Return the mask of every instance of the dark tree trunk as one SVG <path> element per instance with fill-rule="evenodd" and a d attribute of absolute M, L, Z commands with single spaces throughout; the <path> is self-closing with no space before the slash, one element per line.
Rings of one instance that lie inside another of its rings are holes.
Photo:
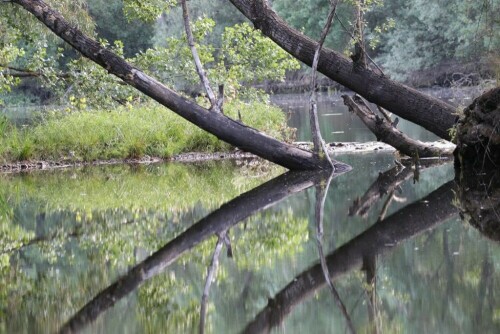
<path fill-rule="evenodd" d="M 442 101 L 424 94 L 414 89 L 407 87 L 369 69 L 356 66 L 352 62 L 333 50 L 323 48 L 318 66 L 318 71 L 346 87 L 361 95 L 369 101 L 382 107 L 399 116 L 423 127 L 444 139 L 451 140 L 449 131 L 457 121 L 456 108 Z M 291 28 L 271 9 L 266 0 L 230 0 L 262 33 L 270 38 L 286 51 L 299 60 L 311 67 L 317 42 L 309 38 L 298 31 Z"/>
<path fill-rule="evenodd" d="M 255 154 L 265 159 L 292 170 L 311 170 L 320 169 L 331 170 L 331 167 L 326 159 L 321 159 L 310 152 L 279 141 L 256 130 L 231 119 L 219 113 L 215 113 L 203 108 L 191 101 L 184 98 L 161 83 L 132 66 L 123 59 L 101 45 L 96 41 L 88 37 L 75 27 L 71 26 L 59 13 L 51 9 L 47 4 L 40 0 L 13 0 L 12 2 L 18 4 L 35 16 L 45 25 L 83 55 L 101 66 L 130 85 L 162 104 L 192 123 L 214 135 L 220 139 L 241 149 Z M 344 164 L 334 162 L 336 168 L 345 168 Z"/>
<path fill-rule="evenodd" d="M 412 139 L 399 130 L 392 124 L 376 115 L 358 95 L 351 97 L 347 95 L 342 95 L 345 104 L 351 112 L 355 113 L 362 121 L 375 135 L 378 140 L 386 143 L 396 148 L 399 152 L 408 156 L 417 158 L 440 157 L 452 156 L 453 152 L 453 148 L 444 148 L 438 147 L 433 144 L 426 143 Z"/>

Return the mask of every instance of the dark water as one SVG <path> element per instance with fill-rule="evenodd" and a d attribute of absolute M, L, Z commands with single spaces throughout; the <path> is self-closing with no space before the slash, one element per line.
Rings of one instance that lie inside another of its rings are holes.
<path fill-rule="evenodd" d="M 218 162 L 195 165 L 118 166 L 0 176 L 0 331 L 7 333 L 82 331 L 90 333 L 187 333 L 199 331 L 201 319 L 206 333 L 268 332 L 305 333 L 345 333 L 349 320 L 358 333 L 500 333 L 500 246 L 461 219 L 452 162 L 436 166 L 422 161 L 417 182 L 412 166 L 396 169 L 392 154 L 371 153 L 336 157 L 353 166 L 353 171 L 333 177 L 327 190 L 328 175 L 285 173 L 283 169 L 265 164 Z M 325 271 L 330 276 L 348 315 L 340 312 L 339 302 L 325 282 Z M 214 275 L 207 288 L 207 273 Z M 352 138 L 364 138 L 362 132 Z M 209 296 L 202 302 L 204 291 Z"/>

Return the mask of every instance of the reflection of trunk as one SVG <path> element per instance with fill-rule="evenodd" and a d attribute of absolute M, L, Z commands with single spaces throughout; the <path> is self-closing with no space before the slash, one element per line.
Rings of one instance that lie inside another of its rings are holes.
<path fill-rule="evenodd" d="M 381 173 L 364 194 L 361 198 L 356 198 L 349 209 L 349 215 L 358 215 L 364 217 L 366 217 L 370 209 L 386 194 L 394 193 L 404 181 L 414 175 L 414 170 L 411 161 L 407 160 L 401 164 Z M 447 162 L 442 160 L 419 160 L 420 170 L 441 165 Z"/>
<path fill-rule="evenodd" d="M 493 310 L 493 305 L 487 305 L 487 293 L 493 294 L 493 289 L 494 266 L 490 259 L 487 248 L 484 255 L 483 265 L 481 271 L 481 276 L 479 284 L 478 298 L 480 307 L 476 310 L 475 319 L 474 323 L 479 326 L 482 324 L 481 319 L 487 318 L 483 313 L 487 312 L 491 314 Z M 479 332 L 483 332 L 482 328 L 475 328 Z M 485 305 L 489 309 L 485 310 Z M 494 317 L 493 313 L 490 317 Z"/>
<path fill-rule="evenodd" d="M 89 38 L 76 28 L 71 26 L 60 14 L 54 11 L 41 0 L 12 0 L 30 12 L 55 33 L 83 55 L 98 64 L 130 85 L 159 102 L 192 123 L 223 140 L 241 149 L 255 154 L 261 157 L 290 169 L 299 170 L 326 169 L 331 171 L 331 166 L 325 159 L 321 159 L 309 152 L 279 141 L 229 118 L 219 113 L 213 113 L 186 99 L 148 75 L 133 67 L 123 59 L 102 46 L 96 41 Z"/>
<path fill-rule="evenodd" d="M 80 330 L 93 321 L 102 313 L 138 287 L 148 279 L 160 273 L 183 254 L 211 236 L 226 231 L 232 226 L 251 216 L 252 214 L 271 206 L 291 195 L 297 193 L 314 185 L 330 175 L 329 174 L 313 172 L 289 172 L 239 196 L 231 201 L 224 204 L 218 209 L 206 216 L 145 260 L 134 267 L 124 276 L 98 294 L 93 300 L 88 303 L 64 325 L 60 332 L 71 332 Z"/>
<path fill-rule="evenodd" d="M 371 255 L 367 255 L 363 260 L 363 265 L 362 269 L 365 271 L 366 277 L 366 291 L 368 299 L 368 303 L 367 303 L 369 319 L 372 334 L 377 334 L 379 333 L 377 305 L 377 298 L 376 287 L 377 289 L 376 272 L 377 260 L 376 256 Z"/>
<path fill-rule="evenodd" d="M 381 222 L 376 224 L 332 253 L 326 259 L 332 280 L 353 270 L 361 269 L 367 256 L 377 256 L 388 252 L 396 246 L 406 240 L 433 228 L 459 213 L 452 203 L 454 196 L 454 183 L 450 181 L 421 200 L 410 205 L 391 215 Z M 280 324 L 283 320 L 292 310 L 297 305 L 313 294 L 320 288 L 324 286 L 325 282 L 321 265 L 317 264 L 296 277 L 282 290 L 276 294 L 274 298 L 270 299 L 268 304 L 245 329 L 244 333 L 255 333 L 268 332 L 274 327 Z"/>
<path fill-rule="evenodd" d="M 500 171 L 496 170 L 470 170 L 464 171 L 463 168 L 460 177 L 460 188 L 459 193 L 461 209 L 470 217 L 469 223 L 479 230 L 482 234 L 491 239 L 500 242 Z"/>
<path fill-rule="evenodd" d="M 443 255 L 446 274 L 446 296 L 454 296 L 454 285 L 455 280 L 453 279 L 454 269 L 454 265 L 452 253 L 450 251 L 449 246 L 448 231 L 444 229 L 443 234 L 443 240 L 442 238 L 443 246 Z M 447 306 L 449 303 L 448 299 L 444 298 L 442 301 L 443 305 L 441 307 L 442 312 L 441 317 L 441 321 L 445 321 L 444 320 L 446 316 L 449 311 Z"/>
<path fill-rule="evenodd" d="M 367 100 L 380 106 L 401 117 L 420 125 L 444 139 L 451 139 L 447 129 L 453 128 L 457 117 L 453 114 L 457 111 L 453 106 L 398 83 L 381 74 L 376 73 L 367 68 L 354 67 L 352 62 L 333 50 L 323 48 L 321 53 L 318 71 L 366 98 Z M 289 27 L 270 7 L 266 0 L 231 0 L 231 2 L 267 36 L 292 55 L 306 64 L 311 65 L 317 43 L 296 30 Z"/>

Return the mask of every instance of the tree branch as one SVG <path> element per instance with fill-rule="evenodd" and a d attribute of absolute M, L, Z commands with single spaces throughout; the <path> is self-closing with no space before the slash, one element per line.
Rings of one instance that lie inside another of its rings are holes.
<path fill-rule="evenodd" d="M 457 108 L 436 98 L 430 97 L 415 89 L 405 86 L 369 69 L 359 69 L 353 72 L 353 63 L 338 53 L 323 47 L 318 65 L 318 71 L 342 85 L 365 97 L 369 101 L 384 108 L 397 115 L 422 126 L 443 139 L 451 140 L 448 130 L 453 127 L 458 118 L 455 114 Z M 308 65 L 312 64 L 317 43 L 300 32 L 290 27 L 270 7 L 266 0 L 230 0 L 258 29 L 294 57 Z"/>
<path fill-rule="evenodd" d="M 354 95 L 352 98 L 347 95 L 341 95 L 344 100 L 344 104 L 348 107 L 350 111 L 356 114 L 370 130 L 374 133 L 378 140 L 382 141 L 392 146 L 405 155 L 413 157 L 417 156 L 421 158 L 428 157 L 452 156 L 454 149 L 436 147 L 410 138 L 383 119 L 375 115 L 371 109 L 367 105 L 358 95 Z"/>
<path fill-rule="evenodd" d="M 323 29 L 314 55 L 312 69 L 310 104 L 310 124 L 312 135 L 314 151 L 320 158 L 323 157 L 333 166 L 324 142 L 321 135 L 317 111 L 316 83 L 317 81 L 317 68 L 322 47 L 331 27 L 338 2 L 338 0 L 333 0 L 331 3 L 327 19 Z"/>
<path fill-rule="evenodd" d="M 5 71 L 0 72 L 0 74 L 4 75 L 8 75 L 12 77 L 22 78 L 37 77 L 41 77 L 45 76 L 43 72 L 38 71 L 34 71 L 27 69 L 19 68 L 7 65 L 1 64 L 0 63 L 0 68 L 4 68 L 7 70 Z M 60 78 L 69 78 L 71 74 L 65 73 L 56 73 L 55 75 Z"/>
<path fill-rule="evenodd" d="M 188 44 L 190 48 L 196 68 L 196 70 L 200 78 L 200 80 L 206 92 L 211 105 L 211 110 L 218 112 L 220 111 L 215 95 L 211 87 L 207 76 L 205 72 L 197 51 L 192 32 L 190 25 L 189 13 L 187 5 L 186 0 L 181 0 L 181 4 L 183 13 L 183 18 L 184 26 L 187 38 Z"/>

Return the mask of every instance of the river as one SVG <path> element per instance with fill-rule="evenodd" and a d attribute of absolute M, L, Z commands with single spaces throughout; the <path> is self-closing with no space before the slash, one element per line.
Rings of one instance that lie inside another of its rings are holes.
<path fill-rule="evenodd" d="M 0 332 L 17 333 L 80 331 L 91 333 L 179 333 L 200 331 L 211 333 L 264 332 L 309 333 L 345 333 L 349 321 L 357 332 L 450 333 L 500 333 L 500 246 L 460 218 L 452 163 L 422 165 L 417 175 L 409 165 L 404 168 L 395 166 L 393 153 L 372 152 L 363 154 L 346 154 L 335 158 L 351 165 L 354 171 L 334 176 L 327 190 L 328 179 L 320 175 L 285 173 L 284 169 L 263 163 L 224 161 L 195 164 L 168 164 L 136 166 L 109 166 L 0 176 Z M 362 141 L 374 139 L 361 123 L 343 107 L 336 96 L 325 94 L 320 99 L 320 116 L 326 141 Z M 290 114 L 290 124 L 298 126 L 297 140 L 308 140 L 306 95 L 286 95 L 273 98 Z M 418 139 L 432 140 L 434 135 L 401 121 L 399 126 Z M 325 273 L 331 277 L 347 315 L 340 311 L 339 301 L 325 282 Z M 320 195 L 326 190 L 324 206 Z"/>

